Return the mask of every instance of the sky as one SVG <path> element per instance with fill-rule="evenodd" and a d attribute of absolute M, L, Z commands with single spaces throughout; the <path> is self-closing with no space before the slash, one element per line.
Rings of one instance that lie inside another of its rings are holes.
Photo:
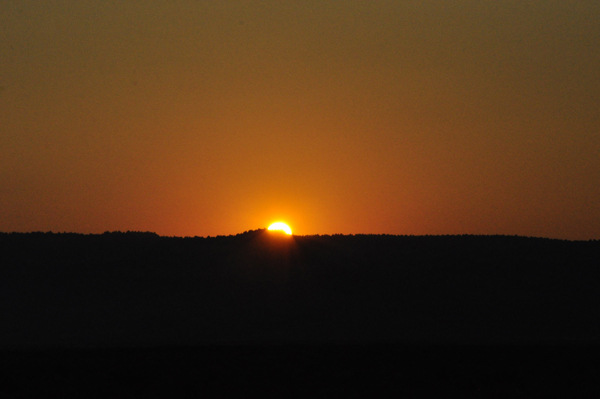
<path fill-rule="evenodd" d="M 108 231 L 151 231 L 170 236 L 209 236 L 234 234 L 265 227 L 275 221 L 286 221 L 297 234 L 502 234 L 571 239 L 600 239 L 600 2 L 593 0 L 446 0 L 215 1 L 20 0 L 0 2 L 0 231 L 41 231 L 93 233 Z"/>

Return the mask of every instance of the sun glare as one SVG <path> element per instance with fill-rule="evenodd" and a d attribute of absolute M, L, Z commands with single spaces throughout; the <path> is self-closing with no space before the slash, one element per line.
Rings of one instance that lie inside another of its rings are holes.
<path fill-rule="evenodd" d="M 284 232 L 289 235 L 291 235 L 292 231 L 290 227 L 286 224 L 281 222 L 277 222 L 272 224 L 268 227 L 268 230 L 273 231 L 280 231 Z"/>

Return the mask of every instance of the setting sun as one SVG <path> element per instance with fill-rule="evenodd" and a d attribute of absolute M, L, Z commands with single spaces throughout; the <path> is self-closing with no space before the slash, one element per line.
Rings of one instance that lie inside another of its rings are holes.
<path fill-rule="evenodd" d="M 268 227 L 268 230 L 275 231 L 282 231 L 291 236 L 292 232 L 292 231 L 290 227 L 286 224 L 281 222 L 277 222 L 272 224 Z"/>

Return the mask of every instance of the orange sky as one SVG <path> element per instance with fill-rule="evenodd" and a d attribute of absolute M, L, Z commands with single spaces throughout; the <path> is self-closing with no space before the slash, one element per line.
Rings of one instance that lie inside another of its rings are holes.
<path fill-rule="evenodd" d="M 317 1 L 52 1 L 0 2 L 0 231 L 65 231 L 91 233 L 118 230 L 154 231 L 162 235 L 227 235 L 264 227 L 276 219 L 288 222 L 297 234 L 368 233 L 407 234 L 512 234 L 575 239 L 600 239 L 600 2 L 588 0 Z"/>

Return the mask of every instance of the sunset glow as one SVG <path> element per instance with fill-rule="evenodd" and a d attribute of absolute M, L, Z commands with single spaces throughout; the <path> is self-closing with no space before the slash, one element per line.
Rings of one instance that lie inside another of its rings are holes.
<path fill-rule="evenodd" d="M 292 231 L 290 227 L 286 224 L 281 222 L 277 222 L 272 224 L 268 227 L 268 230 L 273 231 L 282 231 L 291 236 L 292 232 Z"/>
<path fill-rule="evenodd" d="M 245 1 L 169 1 L 125 2 L 63 0 L 58 2 L 0 1 L 0 232 L 63 231 L 89 234 L 107 231 L 149 231 L 168 236 L 225 236 L 268 225 L 273 218 L 294 223 L 294 235 L 341 234 L 441 235 L 450 234 L 524 235 L 568 239 L 600 239 L 600 162 L 600 119 L 597 112 L 600 93 L 600 11 L 599 1 L 354 1 L 315 2 Z"/>

